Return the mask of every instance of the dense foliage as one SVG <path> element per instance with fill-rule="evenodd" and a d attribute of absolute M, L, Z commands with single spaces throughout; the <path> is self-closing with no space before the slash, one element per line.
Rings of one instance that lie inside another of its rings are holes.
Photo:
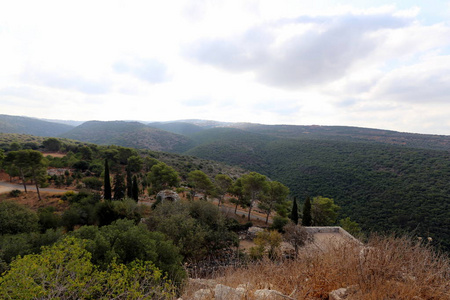
<path fill-rule="evenodd" d="M 229 230 L 225 219 L 217 207 L 211 203 L 200 201 L 195 201 L 191 202 L 165 202 L 160 204 L 152 213 L 147 221 L 149 229 L 162 232 L 172 239 L 179 248 L 186 260 L 199 260 L 208 255 L 213 255 L 216 251 L 236 245 L 238 241 L 237 235 L 233 232 Z"/>
<path fill-rule="evenodd" d="M 445 249 L 450 249 L 450 170 L 450 153 L 444 151 L 417 149 L 368 143 L 313 140 L 275 139 L 268 143 L 265 138 L 258 141 L 252 133 L 247 140 L 241 140 L 238 144 L 231 138 L 231 146 L 227 146 L 227 139 L 216 136 L 217 141 L 193 149 L 190 154 L 241 166 L 261 173 L 288 186 L 294 195 L 304 200 L 308 196 L 321 196 L 333 198 L 342 209 L 340 213 L 341 218 L 349 217 L 361 225 L 365 231 L 400 231 L 413 233 L 420 236 L 431 236 L 437 245 Z"/>
<path fill-rule="evenodd" d="M 137 260 L 127 265 L 112 262 L 106 271 L 98 269 L 91 261 L 91 255 L 86 249 L 83 241 L 69 237 L 49 247 L 44 248 L 41 254 L 32 254 L 19 258 L 12 262 L 11 267 L 0 279 L 0 296 L 11 299 L 151 299 L 172 299 L 175 294 L 175 288 L 164 278 L 163 273 L 150 262 L 145 262 Z"/>

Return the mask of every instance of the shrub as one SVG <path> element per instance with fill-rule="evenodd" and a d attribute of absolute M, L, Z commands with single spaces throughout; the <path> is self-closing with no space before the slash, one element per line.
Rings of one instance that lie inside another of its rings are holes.
<path fill-rule="evenodd" d="M 102 189 L 103 183 L 99 178 L 95 177 L 85 177 L 87 178 L 83 178 L 82 181 L 86 187 L 86 188 L 95 190 L 99 191 Z"/>
<path fill-rule="evenodd" d="M 39 224 L 42 232 L 44 232 L 48 229 L 52 229 L 51 228 L 55 229 L 60 226 L 61 220 L 61 216 L 55 213 L 55 208 L 51 206 L 50 207 L 42 208 L 38 209 Z"/>
<path fill-rule="evenodd" d="M 37 214 L 33 211 L 19 204 L 13 202 L 5 201 L 0 203 L 0 234 L 13 234 L 27 232 L 37 231 L 39 227 L 38 222 L 38 218 Z"/>
<path fill-rule="evenodd" d="M 10 191 L 9 195 L 12 197 L 18 197 L 23 193 L 19 190 L 17 189 L 13 189 L 15 190 Z"/>
<path fill-rule="evenodd" d="M 280 231 L 278 232 L 283 232 L 284 225 L 285 227 L 289 222 L 290 221 L 289 218 L 277 216 L 276 215 L 273 219 L 273 222 L 270 228 L 270 229 Z"/>
<path fill-rule="evenodd" d="M 144 224 L 136 225 L 130 220 L 117 220 L 110 225 L 101 227 L 89 226 L 83 226 L 73 233 L 75 237 L 87 240 L 86 249 L 92 254 L 92 262 L 106 270 L 109 265 L 115 261 L 126 264 L 128 264 L 138 259 L 144 261 L 151 261 L 159 268 L 163 271 L 168 273 L 169 277 L 178 282 L 182 281 L 186 275 L 181 264 L 182 258 L 177 247 L 161 233 L 148 231 Z"/>
<path fill-rule="evenodd" d="M 156 267 L 150 262 L 135 261 L 128 266 L 121 264 L 111 263 L 108 271 L 98 271 L 90 260 L 90 253 L 85 250 L 83 242 L 72 237 L 68 237 L 61 242 L 49 247 L 44 248 L 42 254 L 27 255 L 14 261 L 11 265 L 11 269 L 0 278 L 0 294 L 6 298 L 17 299 L 113 299 L 173 299 L 175 295 L 175 289 Z"/>
<path fill-rule="evenodd" d="M 226 227 L 225 219 L 220 212 L 217 206 L 211 203 L 202 201 L 194 201 L 192 202 L 165 202 L 158 205 L 151 215 L 147 222 L 149 229 L 162 232 L 171 238 L 178 247 L 186 259 L 200 260 L 206 255 L 212 254 L 217 251 L 237 245 L 238 241 L 237 235 Z"/>

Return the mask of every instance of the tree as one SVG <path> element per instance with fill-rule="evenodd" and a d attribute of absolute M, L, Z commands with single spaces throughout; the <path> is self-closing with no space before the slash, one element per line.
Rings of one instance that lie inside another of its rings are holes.
<path fill-rule="evenodd" d="M 292 210 L 290 216 L 290 218 L 295 225 L 299 224 L 298 223 L 298 219 L 299 217 L 298 212 L 298 208 L 297 201 L 296 197 L 294 197 Z"/>
<path fill-rule="evenodd" d="M 11 267 L 0 279 L 0 294 L 9 299 L 150 299 L 173 299 L 175 295 L 175 287 L 163 277 L 162 272 L 151 263 L 137 260 L 128 265 L 113 263 L 109 265 L 108 271 L 99 270 L 91 263 L 91 255 L 85 248 L 87 243 L 73 237 L 67 237 L 63 240 L 49 247 L 43 247 L 42 254 L 31 254 L 23 257 L 19 257 L 11 263 Z"/>
<path fill-rule="evenodd" d="M 131 170 L 128 165 L 126 169 L 126 190 L 127 196 L 128 198 L 132 198 L 132 186 L 133 186 Z"/>
<path fill-rule="evenodd" d="M 8 150 L 13 151 L 17 151 L 22 149 L 21 145 L 17 142 L 13 142 L 12 144 L 11 142 L 10 149 Z"/>
<path fill-rule="evenodd" d="M 311 201 L 309 196 L 308 196 L 305 201 L 304 206 L 303 204 L 302 219 L 302 225 L 305 226 L 311 226 L 312 224 L 311 205 Z"/>
<path fill-rule="evenodd" d="M 248 221 L 250 221 L 251 215 L 251 211 L 255 202 L 258 198 L 262 198 L 264 192 L 267 187 L 267 178 L 263 175 L 256 172 L 251 172 L 243 176 L 242 177 L 242 185 L 244 193 L 248 194 L 250 199 L 248 215 Z"/>
<path fill-rule="evenodd" d="M 42 144 L 46 150 L 50 151 L 55 152 L 59 151 L 61 147 L 61 141 L 55 138 L 48 138 L 42 142 Z"/>
<path fill-rule="evenodd" d="M 215 177 L 215 184 L 217 193 L 219 197 L 218 206 L 223 202 L 225 194 L 229 191 L 233 183 L 232 179 L 227 175 L 223 174 L 217 174 Z"/>
<path fill-rule="evenodd" d="M 14 202 L 4 201 L 0 203 L 0 235 L 9 234 L 15 234 L 20 233 L 37 231 L 39 227 L 38 224 L 38 217 L 36 213 L 26 207 Z"/>
<path fill-rule="evenodd" d="M 247 208 L 250 203 L 249 197 L 244 192 L 242 185 L 242 178 L 238 178 L 233 184 L 230 189 L 230 193 L 236 197 L 231 199 L 230 202 L 235 204 L 235 215 L 237 212 L 237 207 L 240 206 L 243 208 Z"/>
<path fill-rule="evenodd" d="M 132 193 L 132 199 L 134 199 L 137 203 L 139 198 L 139 193 L 138 180 L 136 175 L 134 176 L 133 176 Z"/>
<path fill-rule="evenodd" d="M 205 201 L 207 199 L 207 195 L 212 193 L 214 186 L 209 177 L 203 172 L 199 170 L 194 170 L 196 171 L 191 171 L 188 175 L 188 181 L 191 186 L 192 186 L 193 196 L 194 196 L 194 198 L 198 191 L 199 192 L 204 194 Z"/>
<path fill-rule="evenodd" d="M 217 206 L 211 203 L 203 201 L 192 201 L 190 202 L 165 202 L 160 204 L 153 212 L 147 223 L 150 229 L 162 232 L 171 238 L 178 247 L 186 260 L 202 260 L 206 255 L 210 255 L 216 251 L 222 251 L 238 244 L 238 236 L 227 228 L 224 216 L 222 215 Z"/>
<path fill-rule="evenodd" d="M 156 159 L 148 156 L 147 155 L 144 159 L 144 163 L 143 167 L 145 172 L 150 172 L 152 167 L 157 164 L 161 162 Z"/>
<path fill-rule="evenodd" d="M 261 198 L 259 206 L 262 210 L 266 212 L 266 219 L 265 223 L 267 224 L 271 212 L 277 206 L 283 206 L 287 201 L 287 197 L 289 193 L 289 188 L 277 181 L 268 181 L 264 197 Z"/>
<path fill-rule="evenodd" d="M 312 214 L 312 222 L 314 226 L 329 226 L 335 224 L 337 216 L 338 216 L 338 212 L 340 208 L 338 205 L 334 204 L 334 200 L 330 198 L 327 198 L 319 196 L 313 198 L 312 205 L 311 216 Z"/>
<path fill-rule="evenodd" d="M 351 220 L 350 217 L 346 217 L 345 219 L 341 219 L 339 222 L 340 227 L 341 227 L 352 235 L 356 237 L 358 237 L 361 233 L 361 229 L 358 223 L 354 221 Z"/>
<path fill-rule="evenodd" d="M 298 253 L 298 248 L 303 246 L 313 241 L 313 235 L 309 234 L 303 226 L 300 226 L 293 223 L 288 223 L 284 228 L 284 232 L 283 236 L 284 240 L 293 246 L 295 251 L 295 256 L 297 259 Z"/>
<path fill-rule="evenodd" d="M 111 186 L 108 161 L 109 160 L 105 159 L 105 163 L 104 178 L 104 199 L 107 200 L 111 200 L 112 197 L 111 192 Z"/>
<path fill-rule="evenodd" d="M 282 236 L 279 232 L 275 230 L 265 231 L 258 232 L 254 242 L 257 246 L 250 249 L 251 253 L 250 255 L 256 258 L 262 258 L 262 257 L 266 251 L 266 248 L 268 248 L 267 252 L 269 259 L 276 259 L 279 255 L 279 250 L 282 240 Z"/>
<path fill-rule="evenodd" d="M 114 179 L 114 185 L 113 189 L 114 195 L 114 200 L 119 200 L 124 198 L 125 196 L 125 189 L 126 189 L 125 185 L 125 181 L 124 177 L 121 173 L 117 173 Z"/>
<path fill-rule="evenodd" d="M 161 270 L 168 273 L 171 279 L 179 281 L 185 278 L 185 273 L 181 264 L 182 260 L 179 250 L 168 237 L 159 232 L 150 232 L 145 225 L 141 223 L 137 225 L 131 220 L 120 219 L 109 225 L 100 227 L 94 226 L 83 226 L 72 233 L 75 237 L 87 241 L 86 249 L 93 255 L 91 261 L 102 269 L 107 270 L 109 265 L 114 261 L 125 264 L 129 264 L 137 259 L 143 261 L 151 261 Z"/>
<path fill-rule="evenodd" d="M 86 146 L 81 146 L 83 147 L 79 147 L 78 152 L 81 153 L 81 159 L 84 160 L 91 161 L 92 159 L 92 154 L 93 156 L 92 149 L 90 147 Z"/>
<path fill-rule="evenodd" d="M 178 186 L 179 182 L 179 178 L 178 173 L 171 167 L 162 162 L 152 166 L 151 171 L 147 175 L 148 180 L 151 185 L 151 191 L 155 194 L 162 190 L 170 188 L 176 186 Z"/>
<path fill-rule="evenodd" d="M 144 162 L 142 158 L 140 156 L 134 155 L 132 156 L 130 156 L 127 161 L 127 169 L 130 169 L 130 172 L 135 173 L 139 172 L 142 170 Z"/>
<path fill-rule="evenodd" d="M 17 171 L 21 177 L 25 192 L 27 192 L 26 182 L 26 178 L 32 178 L 35 184 L 38 195 L 39 201 L 41 198 L 39 188 L 39 184 L 45 182 L 46 168 L 43 156 L 41 152 L 33 150 L 21 150 L 17 151 L 13 151 L 9 152 L 5 160 L 7 167 L 7 171 Z"/>
<path fill-rule="evenodd" d="M 101 180 L 99 178 L 95 177 L 86 177 L 82 179 L 82 181 L 86 187 L 86 188 L 98 191 L 102 191 L 101 190 L 103 184 Z"/>

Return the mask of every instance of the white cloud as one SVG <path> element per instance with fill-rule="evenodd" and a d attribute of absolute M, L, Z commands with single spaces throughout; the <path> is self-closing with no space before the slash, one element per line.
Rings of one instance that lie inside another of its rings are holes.
<path fill-rule="evenodd" d="M 400 2 L 395 7 L 385 0 L 363 1 L 346 1 L 346 6 L 327 0 L 308 1 L 302 0 L 234 0 L 114 1 L 33 1 L 19 0 L 0 2 L 0 113 L 27 115 L 37 117 L 79 119 L 120 119 L 165 120 L 196 118 L 267 123 L 349 125 L 389 128 L 410 131 L 450 133 L 450 126 L 444 117 L 450 110 L 447 104 L 449 73 L 450 25 L 448 21 L 448 2 L 434 6 L 423 0 Z"/>

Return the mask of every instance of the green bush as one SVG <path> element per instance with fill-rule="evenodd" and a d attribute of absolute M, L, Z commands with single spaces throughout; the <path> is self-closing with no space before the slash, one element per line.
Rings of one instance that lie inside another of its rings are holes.
<path fill-rule="evenodd" d="M 90 260 L 90 254 L 84 247 L 84 243 L 72 237 L 68 237 L 61 242 L 49 247 L 44 248 L 41 254 L 27 255 L 14 261 L 11 265 L 11 269 L 0 278 L 0 294 L 9 299 L 118 299 L 173 299 L 175 295 L 175 288 L 169 281 L 165 279 L 161 271 L 150 262 L 134 261 L 127 266 L 113 262 L 109 266 L 108 271 L 97 270 Z"/>
<path fill-rule="evenodd" d="M 0 235 L 5 234 L 15 234 L 20 233 L 37 231 L 39 227 L 38 222 L 38 217 L 36 213 L 26 207 L 16 203 L 7 201 L 3 201 L 5 202 L 0 202 Z"/>
<path fill-rule="evenodd" d="M 42 232 L 44 232 L 48 229 L 52 229 L 51 228 L 55 229 L 60 226 L 61 220 L 61 216 L 56 213 L 54 207 L 50 206 L 51 207 L 41 208 L 38 211 L 39 224 Z"/>
<path fill-rule="evenodd" d="M 280 232 L 283 232 L 283 227 L 289 223 L 289 218 L 285 217 L 276 216 L 273 218 L 273 222 L 271 226 L 270 227 L 271 230 L 276 230 Z"/>
<path fill-rule="evenodd" d="M 191 202 L 164 202 L 157 206 L 147 221 L 150 230 L 160 231 L 170 237 L 179 248 L 185 259 L 201 260 L 206 255 L 237 245 L 238 241 L 237 235 L 228 229 L 224 218 L 220 212 L 217 206 L 211 203 L 202 201 L 195 201 Z"/>
<path fill-rule="evenodd" d="M 86 248 L 91 254 L 93 263 L 100 266 L 105 269 L 114 261 L 121 263 L 128 264 L 137 259 L 144 261 L 151 261 L 159 268 L 168 274 L 170 278 L 176 281 L 183 281 L 186 275 L 181 263 L 182 258 L 177 247 L 161 233 L 157 232 L 151 232 L 142 224 L 136 226 L 132 220 L 118 220 L 109 225 L 101 227 L 91 226 L 83 226 L 73 233 L 74 236 L 81 239 L 87 240 Z"/>
<path fill-rule="evenodd" d="M 23 193 L 19 190 L 17 189 L 13 189 L 15 190 L 10 191 L 9 195 L 12 197 L 18 197 Z"/>

